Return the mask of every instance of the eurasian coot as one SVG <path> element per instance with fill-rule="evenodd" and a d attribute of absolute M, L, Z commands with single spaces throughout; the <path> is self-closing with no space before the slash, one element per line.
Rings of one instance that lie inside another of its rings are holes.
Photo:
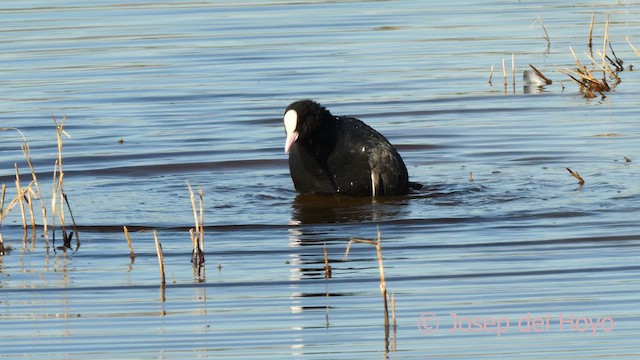
<path fill-rule="evenodd" d="M 285 153 L 289 153 L 289 163 L 290 173 L 296 190 L 301 194 L 318 193 L 337 193 L 351 195 L 378 196 L 407 194 L 412 185 L 409 181 L 407 169 L 399 154 L 383 135 L 356 118 L 343 116 L 335 116 L 317 102 L 310 100 L 300 100 L 289 105 L 284 114 L 284 122 L 286 133 Z"/>

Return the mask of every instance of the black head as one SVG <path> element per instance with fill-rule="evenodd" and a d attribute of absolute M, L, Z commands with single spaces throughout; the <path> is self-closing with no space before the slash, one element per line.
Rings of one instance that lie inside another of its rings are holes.
<path fill-rule="evenodd" d="M 330 112 L 318 103 L 308 99 L 294 102 L 287 107 L 284 114 L 284 122 L 286 134 L 285 152 L 288 153 L 291 145 L 299 139 L 303 140 L 311 137 L 313 133 L 325 125 L 329 125 L 330 121 L 333 117 Z"/>

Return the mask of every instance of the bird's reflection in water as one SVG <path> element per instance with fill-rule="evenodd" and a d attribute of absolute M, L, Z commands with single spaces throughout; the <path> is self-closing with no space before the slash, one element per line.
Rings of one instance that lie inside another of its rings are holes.
<path fill-rule="evenodd" d="M 306 247 L 306 249 L 290 253 L 289 264 L 294 265 L 291 269 L 290 280 L 300 280 L 304 278 L 323 278 L 325 273 L 324 264 L 324 243 L 328 248 L 330 261 L 340 261 L 336 253 L 343 254 L 346 244 L 351 237 L 368 235 L 375 236 L 376 225 L 389 220 L 406 217 L 402 214 L 408 211 L 407 205 L 409 198 L 405 196 L 380 198 L 344 196 L 340 195 L 300 195 L 292 202 L 292 212 L 290 226 L 288 230 L 289 246 L 293 248 Z"/>
<path fill-rule="evenodd" d="M 366 197 L 357 197 L 338 195 L 323 195 L 313 194 L 309 195 L 298 195 L 292 204 L 292 208 L 291 225 L 338 223 L 376 222 L 396 218 L 403 211 L 409 197 L 404 196 L 378 198 Z"/>
<path fill-rule="evenodd" d="M 408 218 L 409 209 L 407 205 L 410 199 L 408 196 L 379 198 L 330 195 L 300 195 L 292 202 L 291 222 L 288 230 L 289 238 L 289 245 L 297 250 L 290 253 L 288 262 L 290 266 L 289 280 L 293 282 L 290 287 L 290 311 L 301 319 L 305 319 L 305 312 L 311 312 L 315 318 L 318 311 L 324 311 L 324 326 L 328 331 L 332 325 L 332 313 L 345 311 L 332 299 L 335 297 L 360 296 L 343 288 L 339 291 L 328 279 L 323 286 L 318 281 L 305 282 L 305 280 L 319 280 L 325 278 L 324 247 L 326 243 L 329 264 L 333 267 L 343 268 L 338 263 L 342 262 L 347 242 L 352 237 L 368 233 L 375 238 L 376 224 L 396 219 Z M 388 352 L 390 341 L 388 328 L 386 328 L 384 340 L 385 348 Z M 297 324 L 291 329 L 298 330 L 302 338 L 305 329 L 303 325 Z M 370 261 L 375 262 L 375 250 Z M 301 346 L 304 342 L 295 342 L 295 346 Z M 292 352 L 296 353 L 300 349 L 292 347 Z M 320 324 L 316 321 L 312 325 L 317 328 Z"/>

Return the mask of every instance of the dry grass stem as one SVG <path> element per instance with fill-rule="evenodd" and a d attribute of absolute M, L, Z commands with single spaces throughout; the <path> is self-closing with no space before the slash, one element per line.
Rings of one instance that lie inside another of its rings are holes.
<path fill-rule="evenodd" d="M 620 82 L 621 80 L 614 70 L 609 65 L 609 63 L 604 62 L 604 66 L 598 63 L 592 56 L 587 54 L 587 57 L 592 61 L 593 65 L 599 68 L 603 73 L 603 78 L 606 78 L 607 73 L 609 75 L 616 80 L 616 84 Z M 609 60 L 612 65 L 614 64 L 614 61 L 612 60 L 607 56 L 602 54 L 601 50 L 596 50 L 596 54 Z M 618 68 L 618 64 L 615 64 L 616 69 Z"/>
<path fill-rule="evenodd" d="M 605 22 L 605 32 L 603 42 L 602 62 L 602 68 L 604 68 L 606 64 L 606 52 L 608 40 L 609 26 L 609 16 L 607 16 L 607 18 Z M 605 74 L 602 75 L 605 76 Z"/>
<path fill-rule="evenodd" d="M 189 182 L 187 180 L 186 182 L 189 192 L 193 214 L 194 217 L 195 229 L 190 229 L 190 235 L 193 247 L 191 260 L 194 266 L 201 267 L 204 263 L 204 227 L 203 212 L 204 214 L 203 205 L 203 193 L 201 188 L 199 188 L 199 207 L 196 207 L 194 192 Z M 199 210 L 199 216 L 198 213 L 198 208 Z"/>
<path fill-rule="evenodd" d="M 329 279 L 330 278 L 332 277 L 332 270 L 330 264 L 329 266 L 328 255 L 326 245 L 326 243 L 324 243 L 323 251 L 324 253 L 324 261 L 325 267 L 324 265 L 325 273 L 325 278 Z"/>
<path fill-rule="evenodd" d="M 640 51 L 636 48 L 634 46 L 631 42 L 628 37 L 626 39 L 628 43 L 635 53 L 636 55 L 640 57 Z"/>
<path fill-rule="evenodd" d="M 48 247 L 48 227 L 47 220 L 46 207 L 44 202 L 44 198 L 41 193 L 35 170 L 32 162 L 30 152 L 30 148 L 27 140 L 25 136 L 18 130 L 23 138 L 23 144 L 21 145 L 21 149 L 25 157 L 26 161 L 31 173 L 33 182 L 35 187 L 35 193 L 33 198 L 39 198 L 41 206 L 42 216 L 44 235 L 46 243 L 46 247 Z"/>
<path fill-rule="evenodd" d="M 384 312 L 385 331 L 388 332 L 389 326 L 388 304 L 387 302 L 388 296 L 386 286 L 386 282 L 385 278 L 383 261 L 381 247 L 381 233 L 379 229 L 377 231 L 378 238 L 377 241 L 365 239 L 354 238 L 350 239 L 345 252 L 344 258 L 346 260 L 352 243 L 364 243 L 374 245 L 376 249 L 378 263 L 380 276 L 380 288 L 383 300 Z"/>
<path fill-rule="evenodd" d="M 391 307 L 392 317 L 392 326 L 395 328 L 397 325 L 396 319 L 395 304 L 395 297 L 393 293 L 392 294 L 389 300 L 389 303 Z"/>
<path fill-rule="evenodd" d="M 492 63 L 491 68 L 488 81 L 489 84 L 492 85 L 492 79 L 494 71 L 494 66 Z"/>
<path fill-rule="evenodd" d="M 515 55 L 516 54 L 512 53 L 512 60 L 511 64 L 512 76 L 512 84 L 515 88 Z"/>
<path fill-rule="evenodd" d="M 588 45 L 589 49 L 592 49 L 592 39 L 595 16 L 595 13 L 592 13 L 590 25 L 588 41 Z"/>
<path fill-rule="evenodd" d="M 506 70 L 505 59 L 502 59 L 502 64 L 503 76 L 504 82 L 503 80 L 503 85 L 506 87 L 508 85 L 507 80 Z"/>
<path fill-rule="evenodd" d="M 62 135 L 66 135 L 70 139 L 70 135 L 64 131 L 64 123 L 66 120 L 66 116 L 64 116 L 59 125 L 58 122 L 54 115 L 53 118 L 54 124 L 56 128 L 57 139 L 58 157 L 54 165 L 53 182 L 52 207 L 53 218 L 54 238 L 55 241 L 55 218 L 58 217 L 62 231 L 64 246 L 70 249 L 70 243 L 73 233 L 67 235 L 65 224 L 65 217 L 64 204 L 66 203 L 68 209 L 70 209 L 69 203 L 64 192 L 63 182 L 64 178 L 62 155 L 63 146 Z M 79 246 L 79 241 L 75 222 L 73 220 L 77 243 Z"/>
<path fill-rule="evenodd" d="M 35 216 L 32 204 L 33 204 L 33 198 L 37 196 L 34 192 L 31 187 L 28 187 L 25 192 L 26 194 L 26 200 L 28 207 L 30 217 L 31 221 L 32 233 L 32 241 L 35 240 L 37 231 L 37 227 L 35 219 Z"/>
<path fill-rule="evenodd" d="M 610 51 L 613 57 L 613 59 L 612 60 L 609 56 L 605 56 L 611 65 L 615 68 L 616 72 L 624 71 L 624 65 L 623 67 L 624 61 L 617 57 L 617 56 L 612 46 L 611 42 L 608 43 Z M 616 77 L 617 79 L 617 75 L 615 75 Z"/>
<path fill-rule="evenodd" d="M 204 215 L 203 196 L 203 192 L 202 188 L 198 185 L 199 205 L 199 212 L 200 220 L 199 237 L 200 251 L 202 256 L 201 263 L 202 265 L 204 262 Z"/>
<path fill-rule="evenodd" d="M 569 168 L 567 167 L 566 169 L 572 176 L 576 178 L 581 186 L 584 185 L 585 181 L 584 180 L 577 171 L 573 171 Z"/>
<path fill-rule="evenodd" d="M 0 219 L 6 217 L 10 211 L 14 208 L 16 204 L 18 204 L 22 197 L 21 196 L 17 196 L 11 200 L 4 209 L 1 215 Z M 30 188 L 31 187 L 33 183 L 29 183 L 25 188 L 23 192 Z M 3 184 L 3 188 L 7 186 Z"/>
<path fill-rule="evenodd" d="M 132 244 L 127 226 L 124 226 L 123 229 L 125 237 L 127 241 L 128 246 L 130 251 L 131 262 L 133 262 L 135 259 L 135 254 L 133 249 Z"/>
<path fill-rule="evenodd" d="M 17 197 L 20 209 L 23 227 L 24 232 L 26 237 L 27 227 L 27 223 L 25 213 L 25 208 L 23 200 L 24 198 L 24 192 L 22 188 L 21 188 L 19 171 L 18 169 L 18 165 L 14 163 L 15 171 L 15 181 L 17 192 Z"/>
<path fill-rule="evenodd" d="M 551 44 L 549 35 L 543 22 L 540 16 L 538 14 L 537 16 L 537 20 L 539 21 L 544 32 L 544 38 L 547 42 L 548 47 L 550 47 Z"/>
<path fill-rule="evenodd" d="M 161 284 L 164 286 L 166 283 L 165 279 L 164 258 L 161 244 L 160 243 L 157 236 L 157 231 L 153 228 L 153 233 L 155 241 L 157 254 L 159 265 L 161 280 Z"/>
<path fill-rule="evenodd" d="M 550 85 L 554 82 L 545 76 L 536 68 L 531 64 L 529 64 L 529 68 L 530 66 L 534 72 L 540 79 L 544 80 L 546 85 Z"/>
<path fill-rule="evenodd" d="M 472 183 L 473 181 L 473 176 L 471 170 L 469 173 L 469 182 Z"/>
<path fill-rule="evenodd" d="M 74 230 L 76 237 L 76 245 L 79 246 L 80 244 L 79 235 L 76 223 L 70 206 L 69 203 L 66 193 L 62 192 L 62 195 L 67 206 L 67 208 L 69 212 L 70 217 L 71 217 Z M 70 240 L 72 236 L 70 234 L 69 239 Z"/>

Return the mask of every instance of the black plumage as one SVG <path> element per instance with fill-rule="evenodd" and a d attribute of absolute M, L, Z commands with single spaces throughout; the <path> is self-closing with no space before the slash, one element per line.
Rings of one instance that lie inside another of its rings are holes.
<path fill-rule="evenodd" d="M 287 138 L 284 151 L 289 154 L 289 163 L 290 173 L 296 190 L 301 194 L 316 193 L 337 193 L 351 195 L 378 196 L 387 195 L 400 195 L 408 193 L 411 186 L 405 164 L 396 150 L 383 135 L 356 118 L 343 116 L 336 117 L 321 105 L 311 100 L 300 100 L 289 105 L 285 111 L 284 119 Z"/>

